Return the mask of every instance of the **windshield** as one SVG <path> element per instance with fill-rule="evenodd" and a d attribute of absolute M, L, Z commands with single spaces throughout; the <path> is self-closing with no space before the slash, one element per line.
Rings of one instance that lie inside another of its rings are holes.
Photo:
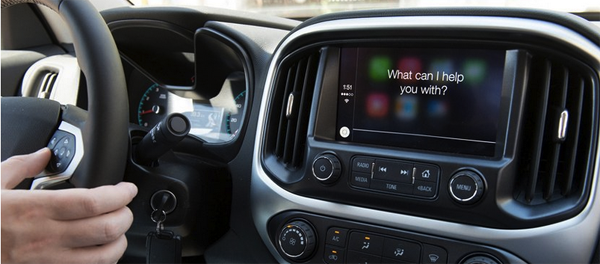
<path fill-rule="evenodd" d="M 355 10 L 421 7 L 482 6 L 537 8 L 547 9 L 570 12 L 596 12 L 600 11 L 600 1 L 596 0 L 484 0 L 130 0 L 133 4 L 138 6 L 151 5 L 158 6 L 167 5 L 190 6 L 205 6 L 247 11 L 284 17 L 293 18 L 307 18 L 322 14 L 341 11 Z"/>

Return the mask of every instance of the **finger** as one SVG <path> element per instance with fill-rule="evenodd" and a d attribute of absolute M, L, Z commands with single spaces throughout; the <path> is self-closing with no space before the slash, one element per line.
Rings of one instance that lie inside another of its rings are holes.
<path fill-rule="evenodd" d="M 2 170 L 1 185 L 2 189 L 11 189 L 18 185 L 23 179 L 33 177 L 39 174 L 45 168 L 49 161 L 51 156 L 51 151 L 47 148 L 43 148 L 32 154 L 24 155 L 14 156 L 1 163 L 1 172 Z"/>
<path fill-rule="evenodd" d="M 117 239 L 110 243 L 98 246 L 82 247 L 72 249 L 64 253 L 64 258 L 59 260 L 54 260 L 58 263 L 116 263 L 121 258 L 125 251 L 127 247 L 127 240 L 124 234 Z"/>
<path fill-rule="evenodd" d="M 107 244 L 116 240 L 123 235 L 130 227 L 133 221 L 133 215 L 128 207 L 124 207 L 122 208 L 110 213 L 91 218 L 62 222 L 57 233 L 61 235 L 62 246 L 70 248 L 91 246 Z"/>
<path fill-rule="evenodd" d="M 56 220 L 73 220 L 86 218 L 96 216 L 114 211 L 123 207 L 130 203 L 137 193 L 137 187 L 131 183 L 122 182 L 116 185 L 104 186 L 91 189 L 71 189 L 48 191 L 36 191 L 42 197 L 37 200 L 44 204 L 40 207 L 44 209 L 49 217 Z"/>

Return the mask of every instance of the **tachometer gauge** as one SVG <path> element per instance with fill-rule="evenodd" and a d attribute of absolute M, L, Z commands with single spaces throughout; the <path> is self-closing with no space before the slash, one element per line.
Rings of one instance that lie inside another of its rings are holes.
<path fill-rule="evenodd" d="M 138 121 L 139 125 L 146 127 L 151 127 L 158 123 L 159 121 L 163 119 L 167 111 L 168 103 L 168 91 L 157 84 L 153 84 L 155 85 L 150 86 L 143 95 L 139 103 L 138 108 Z"/>

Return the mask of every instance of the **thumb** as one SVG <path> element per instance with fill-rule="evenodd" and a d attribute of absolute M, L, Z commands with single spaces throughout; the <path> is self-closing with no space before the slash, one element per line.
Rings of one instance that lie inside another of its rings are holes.
<path fill-rule="evenodd" d="M 1 170 L 2 174 L 1 179 L 1 189 L 11 189 L 18 185 L 23 179 L 33 177 L 40 173 L 45 168 L 49 161 L 51 156 L 51 151 L 47 148 L 43 148 L 34 153 L 25 155 L 14 156 L 1 163 Z"/>

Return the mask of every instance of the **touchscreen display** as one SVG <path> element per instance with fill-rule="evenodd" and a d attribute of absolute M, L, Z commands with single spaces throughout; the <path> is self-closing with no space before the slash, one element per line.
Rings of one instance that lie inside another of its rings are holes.
<path fill-rule="evenodd" d="M 361 143 L 483 156 L 494 156 L 496 146 L 499 122 L 503 77 L 506 51 L 500 50 L 369 48 L 342 48 L 341 53 L 337 127 L 336 140 Z"/>

